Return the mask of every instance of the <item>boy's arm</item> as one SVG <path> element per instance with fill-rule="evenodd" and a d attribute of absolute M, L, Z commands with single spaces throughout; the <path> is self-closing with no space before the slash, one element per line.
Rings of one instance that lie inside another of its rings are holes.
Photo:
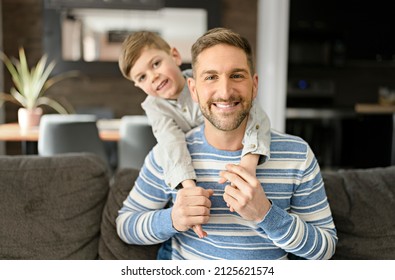
<path fill-rule="evenodd" d="M 179 115 L 178 112 L 167 103 L 157 99 L 150 98 L 142 104 L 142 106 L 146 112 L 147 116 L 151 123 L 153 131 L 158 143 L 159 153 L 161 157 L 160 161 L 163 169 L 164 179 L 167 185 L 172 189 L 181 186 L 185 188 L 197 187 L 195 182 L 196 176 L 191 157 L 186 145 L 185 132 L 193 128 L 186 122 L 184 121 L 182 116 Z M 194 232 L 201 238 L 207 236 L 207 233 L 202 229 L 201 225 L 195 225 L 193 228 Z M 183 130 L 179 124 L 183 124 Z"/>
<path fill-rule="evenodd" d="M 177 112 L 171 108 L 168 104 L 161 104 L 159 100 L 159 103 L 152 102 L 147 105 L 146 102 L 143 107 L 152 126 L 153 133 L 158 143 L 160 158 L 159 160 L 163 169 L 164 177 L 166 184 L 172 189 L 176 188 L 180 183 L 188 179 L 192 180 L 196 179 L 195 171 L 192 165 L 192 160 L 188 150 L 185 138 L 185 133 L 181 128 L 176 121 L 179 117 L 179 122 L 182 121 L 181 117 L 177 116 Z M 182 127 L 185 129 L 192 129 L 189 127 Z"/>
<path fill-rule="evenodd" d="M 255 102 L 254 101 L 248 119 L 247 125 L 243 140 L 243 144 L 242 157 L 241 164 L 249 170 L 254 169 L 256 169 L 256 165 L 263 163 L 270 154 L 270 148 L 271 134 L 270 121 L 266 113 L 258 106 L 260 105 Z M 256 157 L 249 157 L 246 159 L 243 158 L 247 155 L 254 155 L 258 156 L 258 160 Z M 255 174 L 255 170 L 254 170 L 253 174 Z"/>
<path fill-rule="evenodd" d="M 256 170 L 260 156 L 259 154 L 252 154 L 250 153 L 245 155 L 241 158 L 240 165 L 241 166 L 246 169 L 249 173 L 255 177 L 256 175 Z M 220 178 L 220 179 L 218 182 L 221 184 L 226 182 L 226 179 L 224 178 Z"/>
<path fill-rule="evenodd" d="M 240 165 L 246 169 L 249 173 L 255 177 L 256 175 L 256 170 L 258 163 L 259 159 L 261 155 L 248 153 L 249 154 L 247 154 L 241 158 Z"/>
<path fill-rule="evenodd" d="M 177 126 L 173 120 L 164 116 L 153 128 L 155 130 L 154 134 L 158 143 L 160 153 L 162 157 L 161 163 L 164 170 L 163 172 L 165 181 L 168 186 L 173 189 L 177 187 L 182 181 L 190 179 L 195 181 L 196 176 L 191 157 L 187 148 L 184 132 L 180 129 Z"/>
<path fill-rule="evenodd" d="M 264 111 L 254 102 L 250 112 L 246 130 L 244 135 L 243 142 L 242 159 L 241 157 L 240 165 L 246 169 L 251 175 L 256 175 L 256 171 L 257 165 L 263 163 L 270 152 L 270 142 L 271 138 L 270 133 L 270 123 L 269 119 Z M 219 181 L 219 183 L 223 183 L 226 181 L 223 177 Z"/>

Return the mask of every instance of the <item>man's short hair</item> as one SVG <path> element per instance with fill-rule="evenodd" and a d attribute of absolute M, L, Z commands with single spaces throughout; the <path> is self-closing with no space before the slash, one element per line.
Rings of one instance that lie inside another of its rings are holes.
<path fill-rule="evenodd" d="M 160 36 L 157 33 L 149 31 L 139 31 L 131 34 L 124 40 L 122 44 L 121 51 L 118 62 L 120 70 L 122 74 L 125 78 L 130 79 L 129 74 L 131 69 L 134 65 L 137 60 L 140 56 L 142 51 L 145 47 L 152 48 L 165 51 L 165 52 L 170 53 L 170 47 L 168 43 Z"/>
<path fill-rule="evenodd" d="M 242 49 L 245 53 L 247 57 L 247 62 L 251 71 L 251 75 L 255 73 L 254 59 L 253 58 L 252 49 L 247 39 L 243 37 L 239 34 L 229 29 L 223 28 L 213 28 L 201 36 L 193 45 L 191 50 L 192 58 L 192 68 L 194 68 L 195 63 L 196 65 L 198 55 L 206 49 L 220 44 L 224 44 L 236 47 Z"/>

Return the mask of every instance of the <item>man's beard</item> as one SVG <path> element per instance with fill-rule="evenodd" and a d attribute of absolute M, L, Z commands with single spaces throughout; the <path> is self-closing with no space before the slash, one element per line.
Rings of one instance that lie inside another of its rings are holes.
<path fill-rule="evenodd" d="M 237 99 L 231 96 L 229 99 L 224 99 L 208 100 L 204 107 L 199 99 L 199 105 L 203 115 L 213 126 L 222 131 L 232 131 L 238 128 L 244 120 L 249 114 L 252 104 L 247 102 L 243 99 L 237 100 L 242 106 L 243 110 L 237 112 L 223 113 L 220 115 L 213 113 L 211 109 L 213 105 L 212 104 L 216 102 L 235 102 Z"/>

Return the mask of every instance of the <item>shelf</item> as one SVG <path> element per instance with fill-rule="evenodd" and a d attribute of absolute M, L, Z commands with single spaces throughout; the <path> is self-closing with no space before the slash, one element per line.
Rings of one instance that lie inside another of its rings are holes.
<path fill-rule="evenodd" d="M 357 113 L 372 114 L 395 114 L 395 105 L 384 105 L 369 103 L 357 103 L 355 106 L 355 110 Z"/>

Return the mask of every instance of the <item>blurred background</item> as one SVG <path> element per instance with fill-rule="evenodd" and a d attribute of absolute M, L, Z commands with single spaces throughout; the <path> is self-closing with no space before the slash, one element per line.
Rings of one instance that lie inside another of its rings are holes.
<path fill-rule="evenodd" d="M 289 0 L 287 42 L 285 100 L 285 131 L 302 137 L 309 142 L 319 161 L 322 168 L 333 169 L 339 168 L 384 166 L 393 164 L 394 114 L 362 114 L 355 111 L 356 104 L 383 104 L 395 94 L 395 1 L 381 0 L 370 2 L 351 0 Z M 69 70 L 81 70 L 83 74 L 80 78 L 62 81 L 51 89 L 49 94 L 60 101 L 65 100 L 79 112 L 102 111 L 103 117 L 118 118 L 127 115 L 140 115 L 144 113 L 140 105 L 146 95 L 121 76 L 116 62 L 121 41 L 128 33 L 141 29 L 149 29 L 157 32 L 180 50 L 184 60 L 183 69 L 190 66 L 189 50 L 192 42 L 209 28 L 221 26 L 230 28 L 246 37 L 251 43 L 255 53 L 259 52 L 258 48 L 259 0 L 234 1 L 230 0 L 71 0 L 1 0 L 1 38 L 2 50 L 10 56 L 18 57 L 18 47 L 23 46 L 31 63 L 35 63 L 45 52 L 58 63 L 53 73 L 59 73 Z M 1 122 L 16 122 L 18 106 L 8 103 L 3 107 Z M 0 154 L 21 154 L 20 142 L 2 143 Z M 9 75 L 3 68 L 0 73 L 2 91 L 9 92 L 12 82 Z"/>

